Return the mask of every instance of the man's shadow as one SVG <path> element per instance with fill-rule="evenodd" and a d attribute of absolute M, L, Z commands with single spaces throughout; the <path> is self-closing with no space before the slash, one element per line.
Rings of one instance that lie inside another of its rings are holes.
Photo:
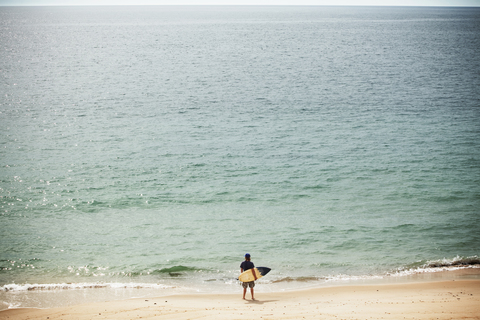
<path fill-rule="evenodd" d="M 257 304 L 261 305 L 266 303 L 275 302 L 279 300 L 244 300 L 250 304 Z"/>

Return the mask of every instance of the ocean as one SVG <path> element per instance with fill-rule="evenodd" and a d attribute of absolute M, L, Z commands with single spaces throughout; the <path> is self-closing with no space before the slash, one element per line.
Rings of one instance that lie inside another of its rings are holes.
<path fill-rule="evenodd" d="M 272 271 L 257 282 L 258 293 L 376 280 L 403 281 L 415 274 L 432 275 L 441 270 L 480 267 L 480 8 L 426 7 L 224 6 L 100 6 L 96 7 L 0 7 L 0 309 L 19 307 L 50 307 L 96 301 L 190 293 L 239 293 L 243 290 L 236 279 L 245 253 L 250 253 L 256 266 L 270 267 Z"/>

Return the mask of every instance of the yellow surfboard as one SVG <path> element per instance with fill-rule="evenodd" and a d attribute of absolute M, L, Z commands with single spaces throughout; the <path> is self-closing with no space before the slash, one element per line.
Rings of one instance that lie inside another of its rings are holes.
<path fill-rule="evenodd" d="M 245 271 L 240 275 L 238 279 L 243 282 L 249 282 L 254 281 L 259 279 L 265 275 L 272 269 L 264 267 L 263 267 L 260 267 L 251 269 Z"/>

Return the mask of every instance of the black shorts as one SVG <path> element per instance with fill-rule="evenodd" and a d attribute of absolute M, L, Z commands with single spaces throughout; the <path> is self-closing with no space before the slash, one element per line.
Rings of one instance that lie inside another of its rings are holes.
<path fill-rule="evenodd" d="M 253 281 L 249 282 L 243 282 L 242 285 L 244 289 L 245 287 L 245 289 L 249 287 L 252 288 L 255 286 L 255 282 Z"/>

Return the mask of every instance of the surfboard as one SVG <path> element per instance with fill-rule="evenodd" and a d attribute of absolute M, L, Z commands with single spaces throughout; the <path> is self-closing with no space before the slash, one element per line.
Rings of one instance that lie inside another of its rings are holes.
<path fill-rule="evenodd" d="M 243 282 L 250 282 L 259 279 L 264 276 L 271 270 L 270 268 L 262 267 L 259 267 L 255 268 L 242 272 L 238 279 Z"/>

